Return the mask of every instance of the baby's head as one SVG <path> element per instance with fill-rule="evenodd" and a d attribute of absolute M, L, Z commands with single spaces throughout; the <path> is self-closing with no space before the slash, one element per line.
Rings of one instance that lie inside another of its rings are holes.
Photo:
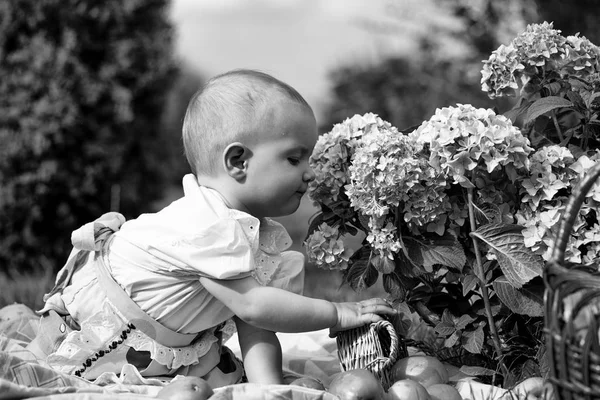
<path fill-rule="evenodd" d="M 259 139 L 262 134 L 265 121 L 272 109 L 280 105 L 281 100 L 288 100 L 312 112 L 311 108 L 304 98 L 291 86 L 265 73 L 253 70 L 241 69 L 227 72 L 210 79 L 190 100 L 183 123 L 183 141 L 186 158 L 195 176 L 214 175 L 221 166 L 223 150 L 231 143 Z"/>
<path fill-rule="evenodd" d="M 267 74 L 252 70 L 234 70 L 213 78 L 190 100 L 183 125 L 183 140 L 186 156 L 193 171 L 200 183 L 218 190 L 237 208 L 248 212 L 258 217 L 287 215 L 295 211 L 314 174 L 307 163 L 317 138 L 316 122 L 312 109 L 298 92 L 288 85 Z"/>

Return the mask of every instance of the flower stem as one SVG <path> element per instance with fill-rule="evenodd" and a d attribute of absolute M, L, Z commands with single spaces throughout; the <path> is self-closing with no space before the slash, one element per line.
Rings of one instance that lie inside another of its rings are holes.
<path fill-rule="evenodd" d="M 554 110 L 551 111 L 551 116 L 560 142 L 561 142 L 564 140 L 561 129 L 558 122 L 556 115 Z"/>
<path fill-rule="evenodd" d="M 480 284 L 481 294 L 483 300 L 492 338 L 497 354 L 498 360 L 502 355 L 502 350 L 500 340 L 493 316 L 485 276 L 481 254 L 477 240 L 473 237 L 471 237 L 476 258 L 476 274 Z M 473 191 L 472 187 L 467 189 L 468 202 L 469 216 L 471 232 L 473 232 L 477 229 L 475 221 L 473 202 Z"/>

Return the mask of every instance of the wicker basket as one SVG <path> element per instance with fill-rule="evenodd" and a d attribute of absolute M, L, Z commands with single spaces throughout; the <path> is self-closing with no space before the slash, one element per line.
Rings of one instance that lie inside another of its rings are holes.
<path fill-rule="evenodd" d="M 546 287 L 545 300 L 545 333 L 550 374 L 549 380 L 553 383 L 556 394 L 560 400 L 582 399 L 600 399 L 600 345 L 599 338 L 600 316 L 600 275 L 597 271 L 597 267 L 588 267 L 580 265 L 565 265 L 564 256 L 568 240 L 578 214 L 587 194 L 600 174 L 600 162 L 591 169 L 574 190 L 564 212 L 559 231 L 552 250 L 552 256 L 545 269 L 544 278 Z"/>
<path fill-rule="evenodd" d="M 392 385 L 391 373 L 391 368 L 398 359 L 408 356 L 403 338 L 398 336 L 392 324 L 389 321 L 383 320 L 362 327 L 349 330 L 338 333 L 337 338 L 338 355 L 342 371 L 346 371 L 354 369 L 367 369 L 373 373 L 378 377 L 386 391 Z"/>

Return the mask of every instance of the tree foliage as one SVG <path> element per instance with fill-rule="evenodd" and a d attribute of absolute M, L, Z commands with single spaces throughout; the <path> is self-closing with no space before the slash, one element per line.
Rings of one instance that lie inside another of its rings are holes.
<path fill-rule="evenodd" d="M 74 0 L 10 0 L 0 2 L 0 149 L 0 268 L 10 269 L 59 268 L 70 246 L 69 239 L 72 230 L 112 209 L 118 209 L 128 217 L 146 210 L 158 194 L 157 190 L 163 178 L 160 162 L 162 151 L 159 123 L 164 99 L 175 67 L 172 58 L 172 29 L 166 15 L 168 0 L 109 0 L 101 2 Z"/>
<path fill-rule="evenodd" d="M 341 68 L 331 73 L 333 84 L 333 98 L 323 124 L 328 129 L 334 124 L 354 115 L 369 112 L 377 114 L 383 119 L 400 128 L 406 128 L 416 125 L 434 112 L 437 107 L 458 102 L 465 101 L 465 96 L 471 99 L 476 98 L 476 103 L 491 104 L 487 98 L 473 82 L 465 79 L 467 71 L 466 65 L 452 60 L 441 61 L 432 59 L 434 52 L 425 40 L 422 46 L 424 58 L 416 62 L 406 57 L 397 57 L 388 59 L 375 66 L 352 65 Z"/>

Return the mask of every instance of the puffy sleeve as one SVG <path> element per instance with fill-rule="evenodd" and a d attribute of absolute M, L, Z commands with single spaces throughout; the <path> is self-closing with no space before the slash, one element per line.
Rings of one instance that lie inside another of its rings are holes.
<path fill-rule="evenodd" d="M 168 268 L 170 273 L 179 273 L 191 274 L 218 279 L 235 279 L 247 276 L 254 270 L 254 260 L 253 256 L 258 239 L 247 233 L 238 220 L 230 218 L 216 220 L 200 232 L 194 234 L 171 239 L 164 239 L 150 247 L 147 251 L 170 265 Z"/>
<path fill-rule="evenodd" d="M 274 287 L 280 288 L 297 294 L 303 295 L 304 291 L 305 265 L 305 259 L 302 253 L 295 251 L 283 251 L 281 254 L 281 264 L 277 269 L 268 285 Z"/>

